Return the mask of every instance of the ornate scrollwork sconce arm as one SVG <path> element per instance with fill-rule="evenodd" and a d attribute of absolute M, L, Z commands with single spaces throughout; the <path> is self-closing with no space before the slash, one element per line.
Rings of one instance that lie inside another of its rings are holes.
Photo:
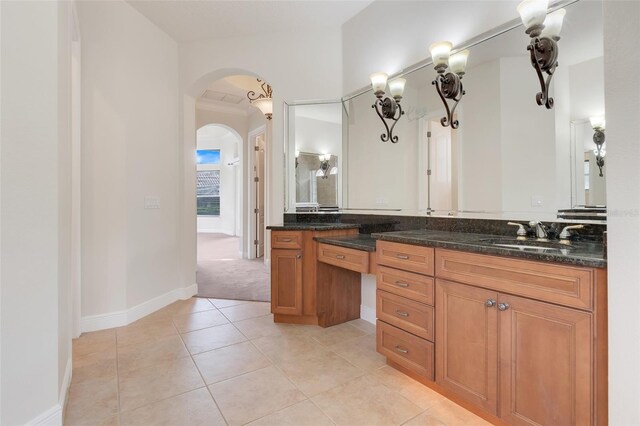
<path fill-rule="evenodd" d="M 389 97 L 383 99 L 379 97 L 372 106 L 384 124 L 386 132 L 381 134 L 381 140 L 384 142 L 390 141 L 393 143 L 398 143 L 398 136 L 393 134 L 394 127 L 400 118 L 405 113 L 402 108 L 399 102 Z M 392 122 L 390 127 L 387 121 L 388 120 Z"/>
<path fill-rule="evenodd" d="M 536 71 L 539 81 L 542 90 L 536 96 L 536 101 L 538 105 L 543 105 L 548 109 L 552 109 L 554 104 L 553 98 L 549 96 L 549 90 L 551 81 L 558 64 L 557 60 L 558 56 L 558 47 L 557 42 L 549 38 L 544 37 L 533 39 L 526 49 L 530 52 L 531 63 Z M 544 73 L 548 74 L 545 80 Z"/>
<path fill-rule="evenodd" d="M 445 127 L 450 126 L 454 129 L 459 128 L 459 121 L 454 119 L 455 111 L 462 97 L 465 93 L 460 77 L 453 73 L 440 73 L 432 83 L 434 85 L 445 107 L 446 112 L 446 116 L 441 119 L 441 125 Z M 447 99 L 453 100 L 453 107 L 450 108 Z"/>

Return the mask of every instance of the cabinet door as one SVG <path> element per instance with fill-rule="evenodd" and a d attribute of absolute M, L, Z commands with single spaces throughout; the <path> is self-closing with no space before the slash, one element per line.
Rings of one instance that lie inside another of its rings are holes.
<path fill-rule="evenodd" d="M 279 314 L 299 315 L 302 314 L 302 251 L 298 250 L 272 249 L 271 254 L 271 307 L 272 313 Z"/>
<path fill-rule="evenodd" d="M 499 303 L 500 315 L 500 416 L 511 425 L 592 425 L 592 375 L 591 314 L 542 302 L 512 296 L 500 295 Z"/>
<path fill-rule="evenodd" d="M 498 343 L 497 339 L 498 327 L 498 312 L 495 305 L 499 296 L 496 292 L 438 279 L 436 285 L 436 382 L 444 388 L 492 413 L 497 415 L 498 361 Z"/>

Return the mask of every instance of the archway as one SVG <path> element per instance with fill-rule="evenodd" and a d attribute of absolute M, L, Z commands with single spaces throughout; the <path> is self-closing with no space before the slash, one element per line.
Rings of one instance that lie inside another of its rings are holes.
<path fill-rule="evenodd" d="M 262 206 L 262 223 L 258 221 L 254 213 L 256 209 L 256 186 L 254 182 L 254 145 L 256 138 L 256 133 L 263 134 L 264 148 L 262 152 L 263 158 L 267 158 L 271 128 L 270 123 L 260 111 L 249 103 L 247 96 L 248 89 L 236 87 L 231 91 L 227 77 L 244 76 L 239 80 L 257 83 L 258 76 L 249 71 L 237 69 L 225 69 L 208 73 L 197 80 L 184 91 L 183 102 L 184 113 L 183 120 L 184 193 L 183 214 L 184 259 L 187 272 L 193 264 L 194 277 L 198 257 L 197 240 L 198 231 L 205 229 L 202 222 L 214 222 L 200 217 L 197 212 L 198 198 L 195 192 L 197 173 L 193 164 L 193 154 L 196 148 L 198 131 L 208 125 L 214 124 L 236 136 L 238 140 L 236 155 L 232 158 L 237 175 L 236 182 L 238 187 L 236 203 L 235 236 L 240 238 L 240 257 L 247 259 L 256 257 L 256 253 L 260 254 L 255 245 L 259 227 L 255 223 L 261 223 L 264 235 L 264 226 L 268 221 L 268 206 Z M 267 193 L 263 199 L 269 200 L 268 187 L 268 172 L 262 182 Z M 230 235 L 229 221 L 222 219 L 217 222 L 226 223 L 226 233 Z M 224 206 L 224 194 L 220 194 L 222 217 Z M 221 98 L 232 98 L 237 105 L 226 102 Z M 266 298 L 255 300 L 270 300 L 268 294 Z M 264 247 L 264 236 L 260 239 Z M 221 163 L 230 162 L 223 158 Z M 259 261 L 265 266 L 264 258 Z"/>

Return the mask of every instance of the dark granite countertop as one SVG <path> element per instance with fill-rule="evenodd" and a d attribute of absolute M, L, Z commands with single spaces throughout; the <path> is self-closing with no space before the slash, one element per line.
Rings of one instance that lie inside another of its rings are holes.
<path fill-rule="evenodd" d="M 287 231 L 303 231 L 307 230 L 320 231 L 334 230 L 353 229 L 359 229 L 361 225 L 357 224 L 333 223 L 285 223 L 282 225 L 271 225 L 266 227 L 270 230 Z"/>
<path fill-rule="evenodd" d="M 371 237 L 371 235 L 365 234 L 357 234 L 357 235 L 326 237 L 315 237 L 314 240 L 323 243 L 370 252 L 374 252 L 376 247 L 376 240 Z"/>
<path fill-rule="evenodd" d="M 372 238 L 387 241 L 425 246 L 438 247 L 484 254 L 522 258 L 530 260 L 552 262 L 582 266 L 601 268 L 606 268 L 607 262 L 603 254 L 603 247 L 602 243 L 586 242 L 572 242 L 569 247 L 560 246 L 556 241 L 553 246 L 562 248 L 558 250 L 546 250 L 542 248 L 508 247 L 493 245 L 491 240 L 495 242 L 517 245 L 516 238 L 493 235 L 422 230 L 404 231 L 379 233 L 371 234 Z M 535 240 L 527 242 L 521 244 L 536 245 Z"/>

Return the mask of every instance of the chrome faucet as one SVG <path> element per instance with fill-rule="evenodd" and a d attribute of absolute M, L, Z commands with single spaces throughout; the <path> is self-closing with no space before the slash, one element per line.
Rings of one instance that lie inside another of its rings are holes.
<path fill-rule="evenodd" d="M 542 222 L 538 221 L 531 221 L 530 220 L 529 225 L 535 232 L 536 236 L 539 241 L 547 241 L 548 239 L 548 233 L 547 228 Z"/>

